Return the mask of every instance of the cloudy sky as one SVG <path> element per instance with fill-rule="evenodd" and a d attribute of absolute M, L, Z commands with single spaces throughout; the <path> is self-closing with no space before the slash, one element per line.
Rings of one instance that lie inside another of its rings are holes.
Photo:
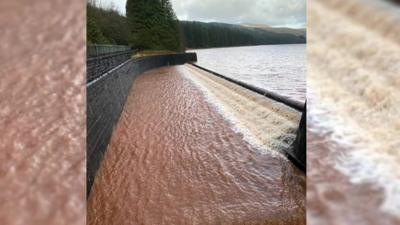
<path fill-rule="evenodd" d="M 253 24 L 260 24 L 274 26 L 282 26 L 287 27 L 302 28 L 306 26 L 306 0 L 171 0 L 171 2 L 177 15 L 180 20 L 192 20 L 208 22 L 242 23 Z M 104 5 L 108 5 L 113 4 L 121 13 L 125 14 L 125 4 L 126 0 L 101 0 Z"/>

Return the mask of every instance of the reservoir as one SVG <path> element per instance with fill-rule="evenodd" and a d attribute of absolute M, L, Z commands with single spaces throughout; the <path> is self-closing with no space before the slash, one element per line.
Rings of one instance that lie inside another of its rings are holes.
<path fill-rule="evenodd" d="M 197 64 L 208 69 L 263 89 L 274 92 L 278 94 L 300 102 L 304 102 L 306 94 L 305 64 L 306 60 L 306 44 L 291 44 L 289 45 L 275 45 L 253 46 L 222 48 L 202 49 L 190 50 L 197 53 L 198 59 Z"/>

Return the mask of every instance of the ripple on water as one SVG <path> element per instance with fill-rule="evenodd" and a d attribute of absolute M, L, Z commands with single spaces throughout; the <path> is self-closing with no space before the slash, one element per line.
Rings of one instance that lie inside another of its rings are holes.
<path fill-rule="evenodd" d="M 282 157 L 273 157 L 269 154 L 262 154 L 243 139 L 243 135 L 234 131 L 231 126 L 213 105 L 209 104 L 200 90 L 185 75 L 186 67 L 167 67 L 147 72 L 137 78 L 123 111 L 95 180 L 88 202 L 88 224 L 127 224 L 127 221 L 134 224 L 173 224 L 177 225 L 196 224 L 202 225 L 215 224 L 305 224 L 305 175 Z"/>

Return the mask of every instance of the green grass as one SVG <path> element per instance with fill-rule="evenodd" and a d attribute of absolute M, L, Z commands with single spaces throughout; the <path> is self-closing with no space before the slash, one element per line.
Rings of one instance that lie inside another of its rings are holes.
<path fill-rule="evenodd" d="M 149 56 L 163 55 L 172 54 L 178 54 L 179 52 L 172 51 L 166 50 L 144 50 L 146 51 L 141 51 L 136 53 L 133 57 L 135 59 L 141 58 Z"/>

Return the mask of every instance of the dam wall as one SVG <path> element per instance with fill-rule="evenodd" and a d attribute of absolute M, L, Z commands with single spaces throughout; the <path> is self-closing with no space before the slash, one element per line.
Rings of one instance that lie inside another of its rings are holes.
<path fill-rule="evenodd" d="M 114 127 L 117 123 L 134 80 L 138 75 L 148 70 L 164 66 L 173 65 L 177 65 L 196 61 L 197 57 L 195 53 L 184 53 L 180 54 L 171 54 L 167 55 L 151 56 L 138 59 L 129 59 L 105 73 L 99 69 L 93 70 L 92 74 L 88 73 L 87 94 L 87 194 L 89 195 L 96 173 L 99 167 L 111 137 Z M 99 64 L 103 59 L 98 58 L 95 64 Z M 119 61 L 120 59 L 113 59 L 108 58 L 107 60 L 112 60 Z M 93 62 L 88 59 L 88 64 Z"/>
<path fill-rule="evenodd" d="M 298 128 L 295 141 L 292 147 L 285 152 L 288 156 L 288 157 L 294 164 L 305 172 L 306 172 L 306 124 L 307 126 L 306 120 L 307 116 L 306 105 L 303 111 L 302 112 L 302 116 L 300 121 L 299 128 Z"/>
<path fill-rule="evenodd" d="M 134 52 L 134 51 L 130 46 L 118 45 L 103 45 L 93 44 L 87 46 L 87 83 L 95 79 L 110 70 L 116 67 L 126 61 L 130 59 Z"/>

